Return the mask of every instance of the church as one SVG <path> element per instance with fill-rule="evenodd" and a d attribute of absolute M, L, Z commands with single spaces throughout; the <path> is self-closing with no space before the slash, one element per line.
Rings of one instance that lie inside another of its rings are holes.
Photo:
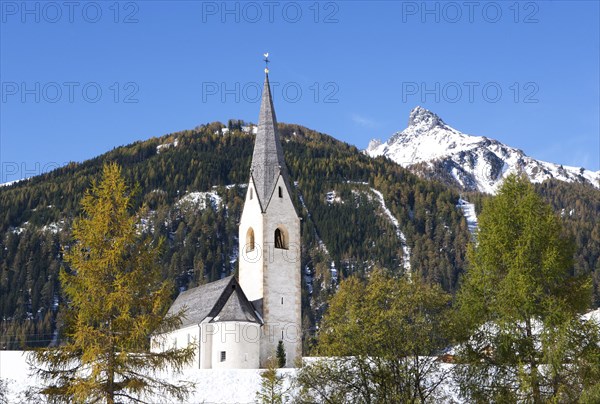
<path fill-rule="evenodd" d="M 278 344 L 282 341 L 286 355 L 286 367 L 294 367 L 296 359 L 301 357 L 302 342 L 301 325 L 301 261 L 300 220 L 291 197 L 290 182 L 278 131 L 268 76 L 269 71 L 265 68 L 265 78 L 258 123 L 245 201 L 239 225 L 239 280 L 232 276 L 182 292 L 178 296 L 169 310 L 169 315 L 184 310 L 185 316 L 180 328 L 162 336 L 160 346 L 164 349 L 173 347 L 182 348 L 193 342 L 196 347 L 195 368 L 204 369 L 249 369 L 264 368 L 270 359 L 275 357 Z"/>

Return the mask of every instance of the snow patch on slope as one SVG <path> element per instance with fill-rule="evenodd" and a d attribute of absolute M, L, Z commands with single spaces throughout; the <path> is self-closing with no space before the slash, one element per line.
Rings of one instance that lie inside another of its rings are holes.
<path fill-rule="evenodd" d="M 2 183 L 0 183 L 0 187 L 4 187 L 5 186 L 7 187 L 19 182 L 22 181 L 26 180 L 28 178 L 23 178 L 25 179 L 19 179 L 6 182 Z"/>
<path fill-rule="evenodd" d="M 25 221 L 27 222 L 22 223 L 22 225 L 18 227 L 12 228 L 11 227 L 11 231 L 15 234 L 19 235 L 24 231 L 28 229 L 29 225 L 29 221 Z"/>
<path fill-rule="evenodd" d="M 470 203 L 464 199 L 460 198 L 458 202 L 457 207 L 461 209 L 466 219 L 469 232 L 472 234 L 477 230 L 478 223 L 474 204 Z"/>
<path fill-rule="evenodd" d="M 410 259 L 410 249 L 407 244 L 405 235 L 400 229 L 399 223 L 398 221 L 387 207 L 382 193 L 374 188 L 370 188 L 372 192 L 376 195 L 379 201 L 385 216 L 387 216 L 394 227 L 395 227 L 397 236 L 401 242 L 402 247 L 403 251 L 403 266 L 407 274 L 411 274 Z"/>
<path fill-rule="evenodd" d="M 206 209 L 209 205 L 218 210 L 222 205 L 222 199 L 216 191 L 211 191 L 207 192 L 191 192 L 182 197 L 179 201 L 176 202 L 175 206 L 179 208 L 193 208 L 197 209 L 202 210 Z"/>
<path fill-rule="evenodd" d="M 589 312 L 582 316 L 582 319 L 586 321 L 592 320 L 595 321 L 600 327 L 600 308 L 596 309 L 596 310 Z"/>
<path fill-rule="evenodd" d="M 170 148 L 174 148 L 178 146 L 178 141 L 177 139 L 172 142 L 167 142 L 157 146 L 156 149 L 157 154 L 160 154 L 160 152 Z"/>
<path fill-rule="evenodd" d="M 49 224 L 42 227 L 42 231 L 48 231 L 52 233 L 56 234 L 64 229 L 65 221 L 63 220 L 58 221 L 60 222 L 53 222 Z"/>
<path fill-rule="evenodd" d="M 390 220 L 396 231 L 396 235 L 401 243 L 403 254 L 402 260 L 403 262 L 403 267 L 408 275 L 411 275 L 410 258 L 410 248 L 407 243 L 406 237 L 400 228 L 399 222 L 388 208 L 386 204 L 382 193 L 375 188 L 369 187 L 371 191 L 376 197 L 382 209 L 384 215 Z M 369 182 L 361 182 L 347 181 L 345 183 L 369 186 Z M 351 192 L 356 195 L 360 192 L 354 189 Z M 372 196 L 367 193 L 367 198 L 371 200 Z"/>
<path fill-rule="evenodd" d="M 343 203 L 342 199 L 337 195 L 335 190 L 333 190 L 328 192 L 327 192 L 325 200 L 327 204 L 332 205 L 330 204 L 337 203 Z"/>

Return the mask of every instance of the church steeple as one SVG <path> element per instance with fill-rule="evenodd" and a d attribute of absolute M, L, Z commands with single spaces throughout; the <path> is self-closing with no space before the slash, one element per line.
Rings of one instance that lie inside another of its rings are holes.
<path fill-rule="evenodd" d="M 255 185 L 257 195 L 263 212 L 266 210 L 274 190 L 279 175 L 282 175 L 287 186 L 287 169 L 285 164 L 283 152 L 278 131 L 276 115 L 274 110 L 267 69 L 265 69 L 265 78 L 259 117 L 257 133 L 255 141 L 251 167 L 251 175 Z"/>
<path fill-rule="evenodd" d="M 301 249 L 300 220 L 294 205 L 275 114 L 267 69 L 265 69 L 265 79 L 258 125 L 251 166 L 251 174 L 239 226 L 239 284 L 260 315 L 263 322 L 260 339 L 260 366 L 265 367 L 277 348 L 280 341 L 284 344 L 288 366 L 292 366 L 301 355 L 302 340 L 301 335 Z M 268 54 L 265 54 L 265 62 L 268 62 Z"/>

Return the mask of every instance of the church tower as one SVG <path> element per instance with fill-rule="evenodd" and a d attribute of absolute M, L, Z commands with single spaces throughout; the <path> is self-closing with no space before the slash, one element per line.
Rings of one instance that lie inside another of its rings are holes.
<path fill-rule="evenodd" d="M 290 184 L 277 126 L 277 122 L 270 89 L 268 69 L 265 69 L 265 78 L 259 117 L 258 129 L 256 135 L 247 191 L 239 228 L 239 283 L 247 297 L 254 305 L 262 317 L 263 323 L 260 339 L 260 366 L 264 368 L 270 356 L 274 358 L 279 341 L 283 342 L 286 354 L 286 367 L 293 367 L 296 359 L 301 357 L 302 338 L 301 329 L 301 254 L 300 221 L 292 200 Z"/>

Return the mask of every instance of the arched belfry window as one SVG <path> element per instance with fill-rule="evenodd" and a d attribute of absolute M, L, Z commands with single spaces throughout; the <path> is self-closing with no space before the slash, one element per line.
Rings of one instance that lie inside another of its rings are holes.
<path fill-rule="evenodd" d="M 277 228 L 274 234 L 274 238 L 275 248 L 284 249 L 288 249 L 288 236 L 286 230 L 281 228 Z"/>
<path fill-rule="evenodd" d="M 255 247 L 255 237 L 253 229 L 250 227 L 247 232 L 246 237 L 246 252 L 254 251 Z"/>

